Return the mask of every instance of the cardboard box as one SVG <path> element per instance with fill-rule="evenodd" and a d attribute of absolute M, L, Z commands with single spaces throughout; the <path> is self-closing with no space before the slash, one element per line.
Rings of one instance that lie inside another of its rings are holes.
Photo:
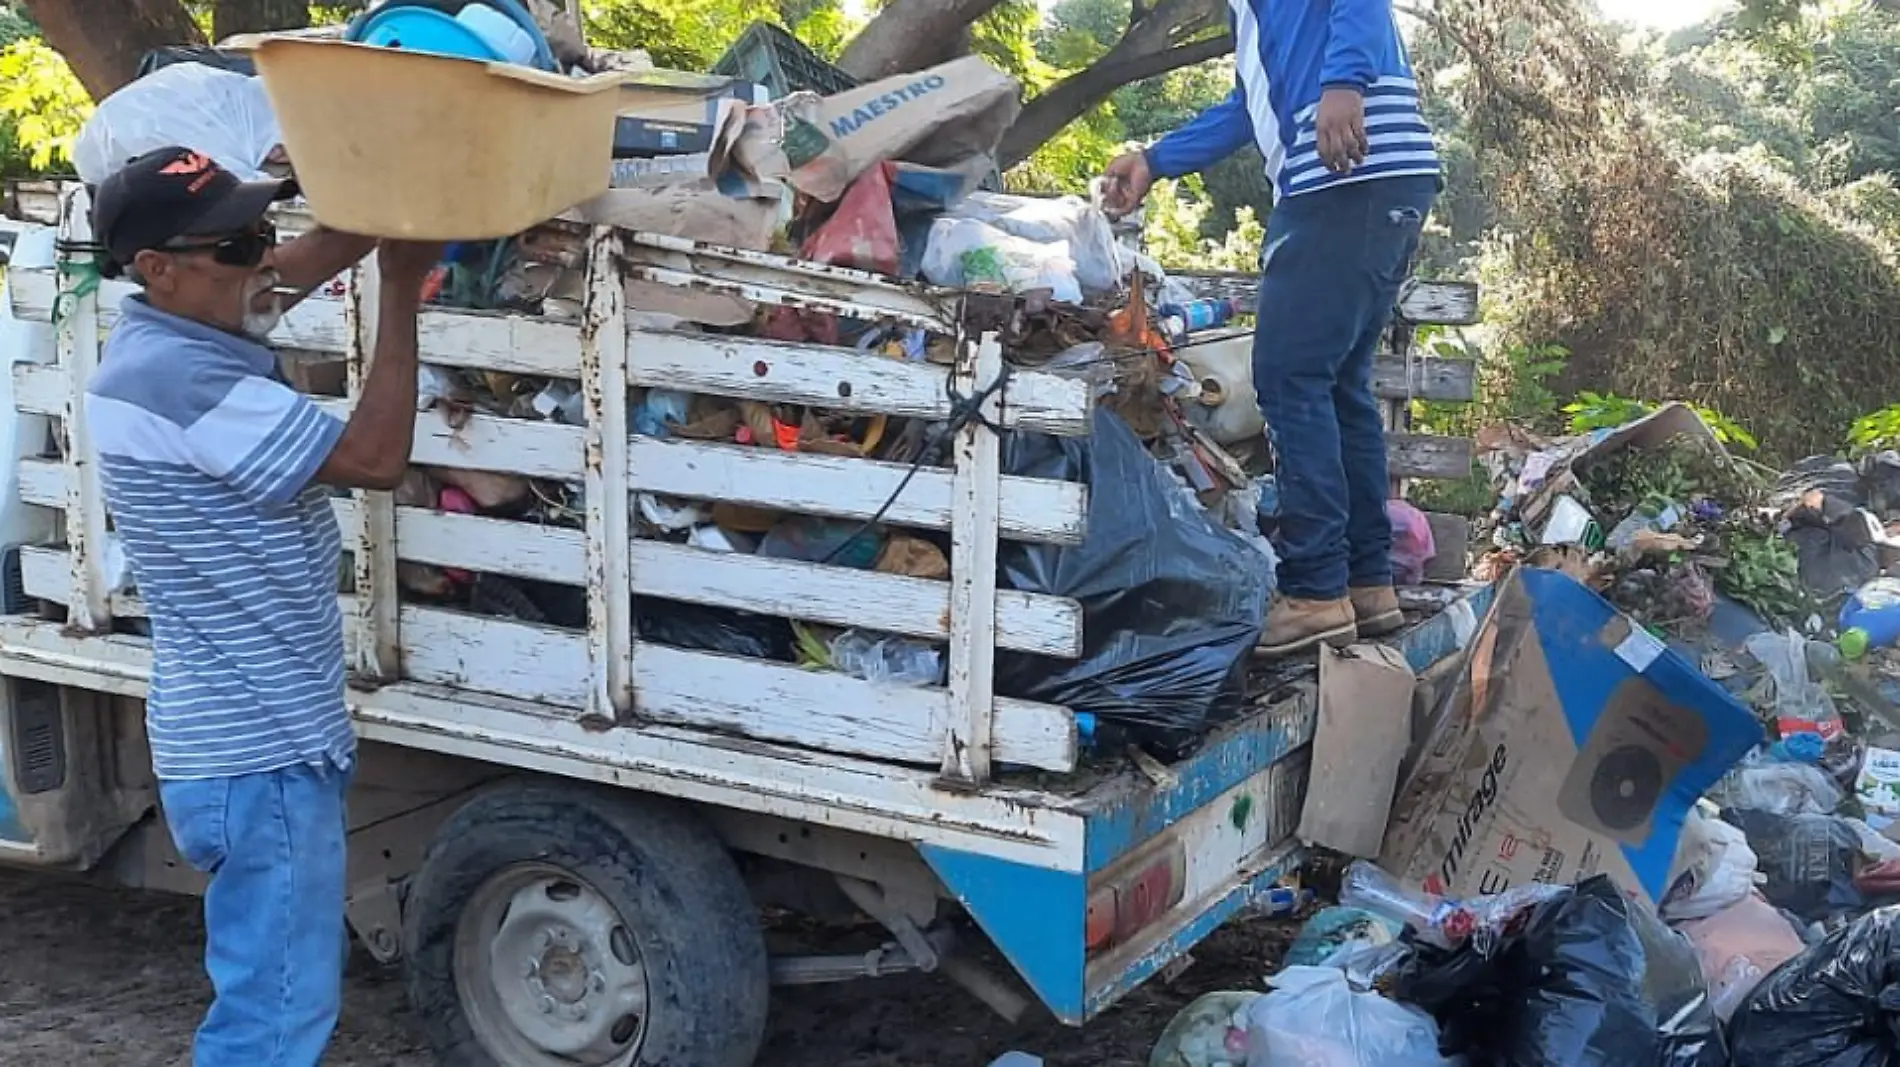
<path fill-rule="evenodd" d="M 1377 857 L 1384 837 L 1401 764 L 1410 743 L 1414 673 L 1401 651 L 1385 645 L 1359 644 L 1341 650 L 1323 646 L 1320 651 L 1318 710 L 1309 781 L 1297 835 L 1304 841 L 1356 857 Z"/>
<path fill-rule="evenodd" d="M 1465 654 L 1463 675 L 1446 696 L 1399 792 L 1381 854 L 1381 865 L 1410 885 L 1452 896 L 1488 894 L 1529 883 L 1571 884 L 1600 872 L 1653 904 L 1665 892 L 1685 816 L 1696 800 L 1761 739 L 1761 728 L 1749 709 L 1590 590 L 1564 573 L 1520 567 L 1503 581 L 1489 614 Z"/>
<path fill-rule="evenodd" d="M 1866 751 L 1862 767 L 1856 783 L 1856 794 L 1865 812 L 1865 819 L 1875 830 L 1884 832 L 1900 818 L 1900 751 L 1870 746 Z"/>

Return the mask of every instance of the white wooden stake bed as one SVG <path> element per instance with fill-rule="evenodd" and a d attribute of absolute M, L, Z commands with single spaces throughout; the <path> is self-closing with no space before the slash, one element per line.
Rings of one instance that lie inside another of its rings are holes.
<path fill-rule="evenodd" d="M 354 565 L 343 606 L 354 679 L 348 699 L 366 750 L 353 805 L 351 922 L 384 959 L 418 951 L 395 932 L 467 903 L 438 897 L 432 872 L 453 860 L 514 870 L 483 828 L 510 813 L 508 790 L 552 790 L 570 814 L 546 824 L 551 849 L 595 814 L 617 827 L 681 821 L 704 828 L 700 871 L 736 869 L 725 849 L 833 877 L 895 937 L 881 969 L 943 969 L 999 1007 L 1020 1010 L 1023 1001 L 947 950 L 949 910 L 967 912 L 1056 1016 L 1079 1024 L 1185 951 L 1298 861 L 1293 841 L 1313 712 L 1311 682 L 1296 679 L 1159 778 L 1124 769 L 1117 752 L 1088 764 L 1071 709 L 994 694 L 998 650 L 1074 659 L 1082 650 L 1081 606 L 1068 599 L 996 588 L 999 541 L 1073 545 L 1085 537 L 1085 485 L 1002 474 L 995 426 L 1069 436 L 1089 433 L 1089 383 L 1018 367 L 953 439 L 948 469 L 632 434 L 628 391 L 652 388 L 940 423 L 998 379 L 1006 357 L 993 335 L 963 335 L 959 301 L 866 274 L 600 228 L 591 232 L 582 321 L 428 309 L 418 329 L 425 364 L 578 382 L 586 425 L 420 411 L 413 462 L 582 485 L 585 521 L 578 529 L 395 505 L 389 494 L 359 492 L 333 501 Z M 148 776 L 89 774 L 71 752 L 104 744 L 134 767 L 150 652 L 136 590 L 115 589 L 103 550 L 108 528 L 77 401 L 128 286 L 93 281 L 80 256 L 54 257 L 47 231 L 26 226 L 9 276 L 0 344 L 11 366 L 0 519 L 26 600 L 0 615 L 0 859 L 27 865 L 95 868 L 130 882 L 192 891 L 201 884 L 168 850 Z M 949 581 L 699 549 L 635 536 L 628 507 L 643 493 L 948 533 Z M 900 687 L 770 661 L 669 647 L 636 637 L 635 597 L 884 631 L 948 645 L 948 686 Z M 897 361 L 852 349 L 630 327 L 628 279 L 825 309 L 958 335 L 955 365 Z M 401 601 L 394 570 L 405 561 L 585 589 L 586 627 L 567 629 Z M 313 296 L 286 316 L 273 338 L 284 352 L 344 358 L 353 395 L 373 344 L 375 277 L 363 268 L 339 294 Z M 684 927 L 659 924 L 645 950 L 668 957 L 677 981 L 744 985 L 746 961 L 711 951 L 758 923 L 705 903 Z M 1405 639 L 1421 673 L 1469 637 L 1457 611 Z M 763 1007 L 718 1029 L 723 1051 L 680 1051 L 678 1062 L 742 1065 Z M 866 973 L 862 955 L 773 961 L 778 981 L 832 980 Z M 629 830 L 609 863 L 648 864 L 663 882 L 670 860 Z M 455 997 L 412 981 L 424 1022 L 456 1018 Z M 61 234 L 83 236 L 84 195 L 69 187 L 59 197 Z M 627 913 L 612 886 L 582 886 Z M 43 211 L 43 189 L 19 202 Z M 349 396 L 322 401 L 344 415 Z"/>

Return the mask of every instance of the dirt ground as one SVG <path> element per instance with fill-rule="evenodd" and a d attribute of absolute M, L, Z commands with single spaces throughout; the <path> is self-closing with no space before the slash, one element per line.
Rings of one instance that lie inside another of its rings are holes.
<path fill-rule="evenodd" d="M 189 1039 L 209 994 L 198 960 L 202 931 L 195 899 L 112 889 L 60 879 L 0 871 L 0 1066 L 23 1067 L 82 1064 L 92 1067 L 177 1067 L 188 1062 Z M 1152 1044 L 1174 1012 L 1198 994 L 1220 988 L 1255 988 L 1269 961 L 1279 958 L 1292 930 L 1283 922 L 1252 920 L 1233 924 L 1196 950 L 1196 963 L 1171 984 L 1154 981 L 1090 1027 L 1075 1032 L 1043 1019 L 1011 1027 L 947 981 L 924 976 L 784 991 L 774 1003 L 771 1067 L 981 1067 L 1012 1048 L 1043 1056 L 1050 1067 L 1144 1067 Z M 342 1024 L 326 1063 L 333 1067 L 433 1067 L 412 1025 L 398 974 L 358 954 L 349 976 Z"/>

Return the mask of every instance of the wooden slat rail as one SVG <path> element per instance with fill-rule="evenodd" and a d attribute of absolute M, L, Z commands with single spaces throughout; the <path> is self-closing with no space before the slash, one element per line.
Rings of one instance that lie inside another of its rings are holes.
<path fill-rule="evenodd" d="M 1082 650 L 1081 609 L 1073 600 L 994 588 L 997 539 L 1077 543 L 1088 508 L 1083 484 L 1001 475 L 995 425 L 1070 435 L 1088 433 L 1092 398 L 1087 383 L 1024 369 L 961 434 L 951 469 L 923 469 L 859 459 L 628 434 L 628 388 L 663 387 L 730 398 L 937 420 L 951 416 L 951 395 L 971 395 L 1001 369 L 997 341 L 966 341 L 966 360 L 953 370 L 823 346 L 629 330 L 621 294 L 627 279 L 708 287 L 752 298 L 873 312 L 892 321 L 941 327 L 957 322 L 956 299 L 851 272 L 602 228 L 591 231 L 586 310 L 578 327 L 524 317 L 430 310 L 419 323 L 422 359 L 444 366 L 581 380 L 588 418 L 582 426 L 480 415 L 450 419 L 435 411 L 419 412 L 415 462 L 585 484 L 586 518 L 579 530 L 394 506 L 386 493 L 334 499 L 356 559 L 356 595 L 342 597 L 355 670 L 376 680 L 446 685 L 545 705 L 567 716 L 611 724 L 668 723 L 937 768 L 959 788 L 983 787 L 999 763 L 1067 771 L 1077 763 L 1076 721 L 1066 708 L 995 697 L 991 680 L 996 649 L 1072 658 Z M 631 537 L 627 504 L 641 493 L 746 504 L 780 511 L 949 531 L 954 545 L 949 582 L 706 550 Z M 629 606 L 635 595 L 883 631 L 950 644 L 950 687 L 885 685 L 779 663 L 665 647 L 635 639 Z M 588 590 L 587 628 L 578 631 L 398 602 L 394 572 L 405 561 L 575 585 Z M 279 335 L 296 351 L 345 357 L 352 396 L 361 389 L 377 293 L 371 269 L 354 278 L 344 301 L 312 299 L 288 315 Z M 13 366 L 16 408 L 71 423 L 85 368 L 64 344 L 57 364 Z M 73 606 L 99 553 L 72 545 L 28 548 L 22 558 L 28 594 Z M 69 507 L 87 472 L 69 456 L 20 462 L 21 495 L 27 502 Z M 17 269 L 8 290 L 17 316 L 47 322 L 60 298 L 56 271 Z M 95 346 L 127 291 L 113 283 L 77 297 L 65 333 Z M 96 619 L 144 614 L 138 597 L 95 586 Z M 319 401 L 341 417 L 353 406 L 347 397 Z"/>
<path fill-rule="evenodd" d="M 1411 479 L 1460 480 L 1471 475 L 1474 447 L 1468 439 L 1410 433 L 1409 401 L 1419 400 L 1448 403 L 1468 403 L 1476 398 L 1476 366 L 1473 361 L 1424 355 L 1415 350 L 1411 340 L 1419 326 L 1469 326 L 1479 321 L 1480 289 L 1476 283 L 1413 280 L 1401 291 L 1387 350 L 1376 356 L 1372 388 L 1384 407 L 1388 441 L 1388 466 L 1395 484 Z M 1193 272 L 1170 275 L 1202 298 L 1230 298 L 1249 311 L 1256 306 L 1259 282 L 1258 274 L 1233 272 Z"/>

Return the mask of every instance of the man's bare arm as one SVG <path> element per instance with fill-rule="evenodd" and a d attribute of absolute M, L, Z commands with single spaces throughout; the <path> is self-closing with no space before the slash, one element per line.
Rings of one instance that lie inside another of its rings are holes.
<path fill-rule="evenodd" d="M 441 255 L 442 245 L 407 242 L 386 242 L 379 249 L 381 285 L 375 346 L 361 393 L 338 441 L 315 475 L 318 482 L 343 488 L 394 489 L 404 477 L 412 450 L 416 415 L 418 360 L 417 318 L 423 282 Z"/>
<path fill-rule="evenodd" d="M 300 302 L 313 291 L 356 264 L 378 247 L 376 239 L 318 227 L 278 247 L 273 253 L 272 264 L 277 273 L 279 283 L 278 296 L 286 310 Z"/>

